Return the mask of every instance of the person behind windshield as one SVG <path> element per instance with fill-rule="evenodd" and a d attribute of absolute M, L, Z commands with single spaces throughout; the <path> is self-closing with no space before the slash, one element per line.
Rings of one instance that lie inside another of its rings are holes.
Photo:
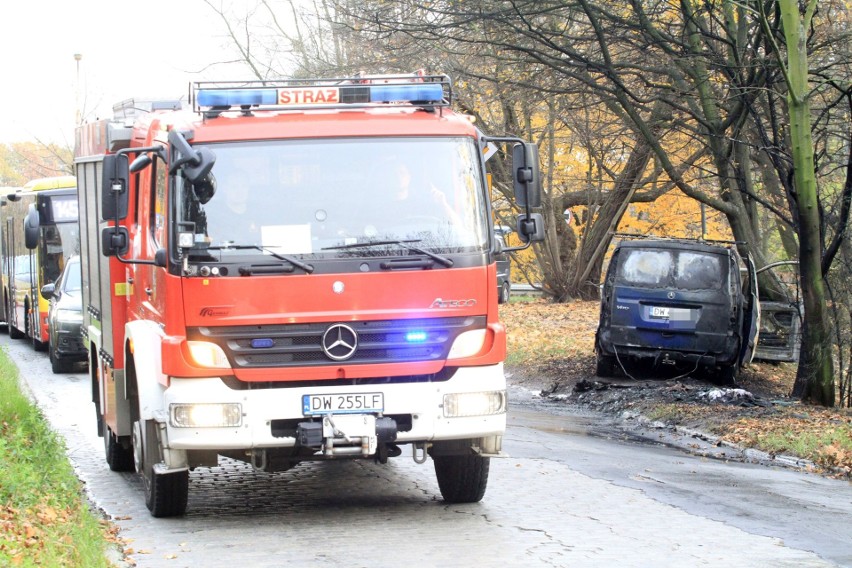
<path fill-rule="evenodd" d="M 261 244 L 260 226 L 257 220 L 256 210 L 251 205 L 251 198 L 252 190 L 246 174 L 235 173 L 225 177 L 222 181 L 218 182 L 217 193 L 213 200 L 216 204 L 215 208 L 208 206 L 208 216 L 212 218 L 209 224 L 209 230 L 215 243 L 224 243 L 228 242 L 239 245 Z"/>
<path fill-rule="evenodd" d="M 400 212 L 400 217 L 430 217 L 441 220 L 447 219 L 453 223 L 461 222 L 457 213 L 449 203 L 445 193 L 426 175 L 422 175 L 415 179 L 412 173 L 412 167 L 405 162 L 400 161 L 394 165 L 393 188 L 391 195 L 392 202 L 399 203 L 400 207 L 393 207 Z"/>

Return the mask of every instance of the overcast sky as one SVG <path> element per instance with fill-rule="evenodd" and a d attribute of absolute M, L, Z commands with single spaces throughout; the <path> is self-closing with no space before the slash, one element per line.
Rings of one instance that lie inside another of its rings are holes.
<path fill-rule="evenodd" d="M 39 140 L 72 145 L 76 100 L 88 117 L 110 117 L 113 103 L 129 98 L 158 99 L 186 98 L 189 81 L 251 78 L 241 67 L 209 65 L 233 59 L 219 16 L 201 0 L 146 0 L 139 2 L 120 0 L 6 0 L 3 4 L 0 28 L 0 42 L 3 80 L 0 90 L 0 143 Z M 229 3 L 255 4 L 254 0 L 225 0 Z M 77 86 L 78 68 L 74 54 L 83 55 L 79 65 L 79 90 Z"/>

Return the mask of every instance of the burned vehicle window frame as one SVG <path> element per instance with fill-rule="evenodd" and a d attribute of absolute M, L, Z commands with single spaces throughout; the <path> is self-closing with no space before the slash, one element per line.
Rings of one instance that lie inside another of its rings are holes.
<path fill-rule="evenodd" d="M 626 251 L 626 258 L 618 264 L 618 278 L 625 284 L 653 287 L 664 287 L 691 290 L 719 289 L 725 284 L 719 255 L 699 251 L 655 250 L 634 249 Z M 687 268 L 694 266 L 699 262 L 703 262 L 702 273 L 688 273 Z M 636 276 L 646 276 L 655 278 L 640 278 Z M 692 260 L 687 265 L 686 259 Z M 660 261 L 666 261 L 665 266 Z M 666 268 L 665 273 L 660 269 Z"/>

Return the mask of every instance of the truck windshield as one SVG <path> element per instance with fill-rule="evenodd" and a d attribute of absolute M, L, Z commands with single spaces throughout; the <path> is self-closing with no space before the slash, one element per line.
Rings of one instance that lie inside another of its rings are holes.
<path fill-rule="evenodd" d="M 726 282 L 722 270 L 721 256 L 690 251 L 664 250 L 643 250 L 626 250 L 623 260 L 619 261 L 618 284 L 649 288 L 673 288 L 685 290 L 698 290 L 719 289 Z"/>
<path fill-rule="evenodd" d="M 193 211 L 205 221 L 195 224 L 210 248 L 246 252 L 252 244 L 269 251 L 304 258 L 363 257 L 407 253 L 406 248 L 381 246 L 349 246 L 373 242 L 416 241 L 418 248 L 440 254 L 481 251 L 487 245 L 487 212 L 479 153 L 473 140 L 464 138 L 364 138 L 352 139 L 247 142 L 210 144 L 217 160 L 213 170 L 216 184 L 215 195 L 204 204 L 184 204 L 183 211 Z"/>

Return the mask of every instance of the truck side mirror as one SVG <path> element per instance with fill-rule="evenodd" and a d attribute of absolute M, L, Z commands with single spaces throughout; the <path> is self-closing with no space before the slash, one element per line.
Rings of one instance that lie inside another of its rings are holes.
<path fill-rule="evenodd" d="M 129 248 L 129 233 L 126 227 L 117 226 L 119 227 L 106 227 L 102 230 L 101 239 L 101 251 L 104 256 L 120 256 L 126 254 Z"/>
<path fill-rule="evenodd" d="M 28 212 L 24 219 L 24 243 L 26 248 L 32 250 L 37 247 L 39 238 L 39 229 L 40 225 L 39 214 L 35 206 L 30 204 Z"/>
<path fill-rule="evenodd" d="M 101 219 L 105 221 L 114 220 L 122 220 L 127 216 L 129 197 L 128 187 L 129 171 L 128 159 L 126 154 L 105 155 L 103 163 L 103 175 L 101 189 Z"/>
<path fill-rule="evenodd" d="M 169 142 L 176 151 L 171 154 L 173 158 L 169 170 L 172 174 L 176 173 L 179 168 L 183 167 L 183 174 L 190 183 L 194 184 L 204 179 L 210 172 L 215 162 L 215 154 L 210 150 L 204 147 L 194 149 L 189 143 L 182 133 L 172 129 L 168 135 Z"/>
<path fill-rule="evenodd" d="M 513 159 L 512 166 L 515 200 L 520 207 L 531 208 L 541 207 L 541 190 L 538 149 L 534 144 L 525 142 L 513 145 Z"/>
<path fill-rule="evenodd" d="M 543 216 L 539 213 L 534 213 L 529 215 L 523 214 L 519 215 L 517 219 L 517 230 L 520 240 L 525 243 L 536 242 L 543 242 L 545 237 Z"/>
<path fill-rule="evenodd" d="M 154 260 L 154 265 L 156 266 L 165 268 L 167 265 L 167 252 L 165 248 L 160 248 L 155 251 Z"/>
<path fill-rule="evenodd" d="M 153 160 L 148 153 L 142 153 L 130 164 L 129 169 L 130 173 L 135 173 L 139 172 L 143 170 L 152 164 Z"/>

